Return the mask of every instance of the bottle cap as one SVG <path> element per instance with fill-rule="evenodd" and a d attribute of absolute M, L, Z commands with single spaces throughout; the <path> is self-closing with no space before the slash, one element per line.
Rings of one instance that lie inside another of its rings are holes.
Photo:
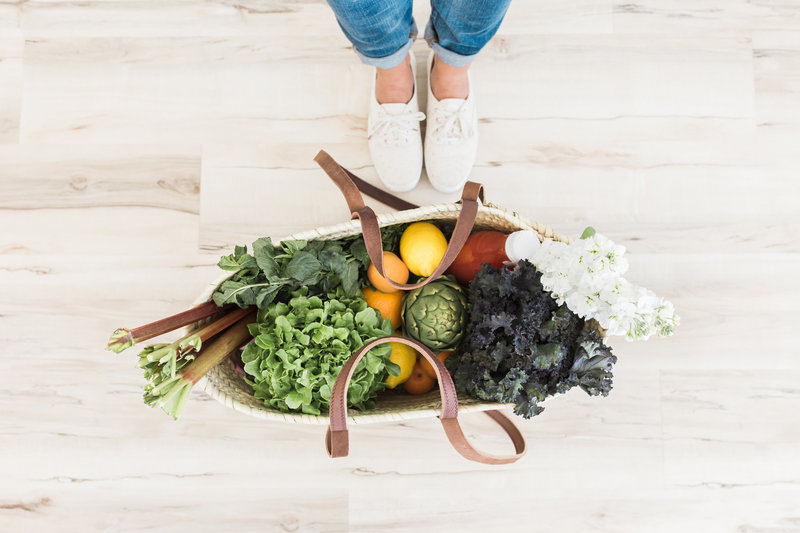
<path fill-rule="evenodd" d="M 530 260 L 540 245 L 540 241 L 536 232 L 532 230 L 521 230 L 510 234 L 507 239 L 505 245 L 506 254 L 510 262 L 517 263 L 523 259 Z"/>

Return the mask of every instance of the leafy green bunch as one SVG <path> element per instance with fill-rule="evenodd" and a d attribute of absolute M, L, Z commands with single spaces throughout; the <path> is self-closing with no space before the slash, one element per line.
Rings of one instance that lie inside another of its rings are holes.
<path fill-rule="evenodd" d="M 218 266 L 224 270 L 236 271 L 232 278 L 222 283 L 212 297 L 218 307 L 232 302 L 242 307 L 254 305 L 263 310 L 274 301 L 279 300 L 301 287 L 309 287 L 315 293 L 326 293 L 341 286 L 346 296 L 353 297 L 359 293 L 361 273 L 365 267 L 347 247 L 353 243 L 338 241 L 284 241 L 276 248 L 269 237 L 257 239 L 253 244 L 253 254 L 247 254 L 247 246 L 236 246 L 233 254 L 221 257 Z"/>
<path fill-rule="evenodd" d="M 360 289 L 366 282 L 366 270 L 371 262 L 361 235 L 342 239 L 325 241 L 307 241 L 303 240 L 283 241 L 276 247 L 269 237 L 259 238 L 252 245 L 253 254 L 248 253 L 246 246 L 236 246 L 233 254 L 223 256 L 217 264 L 221 269 L 235 272 L 231 278 L 222 283 L 211 297 L 218 306 L 233 303 L 243 308 L 253 305 L 265 310 L 273 301 L 285 301 L 292 292 L 302 287 L 308 287 L 311 294 L 327 294 L 341 287 L 346 297 L 354 297 L 360 295 Z M 384 250 L 391 251 L 398 249 L 399 238 L 407 225 L 393 225 L 381 229 Z"/>
<path fill-rule="evenodd" d="M 255 342 L 246 347 L 242 355 L 248 383 L 252 386 L 255 397 L 263 400 L 267 406 L 286 412 L 299 412 L 316 415 L 328 410 L 332 388 L 343 365 L 353 353 L 369 341 L 395 333 L 390 320 L 382 319 L 379 312 L 367 306 L 362 296 L 348 297 L 341 288 L 324 296 L 311 296 L 308 288 L 304 287 L 292 292 L 288 303 L 276 302 L 259 311 L 257 323 L 248 326 Z M 389 360 L 391 348 L 388 343 L 371 349 L 357 365 L 348 389 L 348 404 L 359 409 L 369 409 L 374 407 L 376 393 L 385 388 L 386 377 L 399 375 L 400 368 Z"/>
<path fill-rule="evenodd" d="M 611 388 L 612 380 L 611 368 L 616 358 L 598 335 L 564 305 L 559 306 L 540 283 L 541 275 L 530 262 L 523 260 L 512 270 L 484 265 L 468 288 L 469 323 L 457 357 L 448 358 L 447 364 L 454 372 L 454 381 L 458 390 L 485 400 L 516 404 L 515 412 L 527 419 L 538 414 L 544 409 L 538 404 L 550 395 L 564 392 L 577 385 L 591 395 L 607 395 Z"/>

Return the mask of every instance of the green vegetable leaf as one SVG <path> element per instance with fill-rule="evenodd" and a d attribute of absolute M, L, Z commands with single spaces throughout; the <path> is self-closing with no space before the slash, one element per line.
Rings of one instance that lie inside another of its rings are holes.
<path fill-rule="evenodd" d="M 340 279 L 345 295 L 352 297 L 358 295 L 360 291 L 359 274 L 359 268 L 357 262 L 348 262 L 345 267 Z"/>
<path fill-rule="evenodd" d="M 295 410 L 299 408 L 304 403 L 302 395 L 295 391 L 293 391 L 285 396 L 285 401 L 289 409 Z"/>
<path fill-rule="evenodd" d="M 259 308 L 263 308 L 270 304 L 274 300 L 277 295 L 279 290 L 282 288 L 283 284 L 277 284 L 261 288 L 257 293 L 255 301 L 255 305 Z"/>
<path fill-rule="evenodd" d="M 290 277 L 298 282 L 302 285 L 310 285 L 317 282 L 321 269 L 320 261 L 311 254 L 307 252 L 299 251 L 293 257 L 286 267 L 285 273 L 286 277 Z"/>
<path fill-rule="evenodd" d="M 254 259 L 251 255 L 247 254 L 247 246 L 235 246 L 234 253 L 220 258 L 218 265 L 222 270 L 234 271 L 244 269 L 251 269 L 256 266 Z"/>
<path fill-rule="evenodd" d="M 256 240 L 253 244 L 253 252 L 258 266 L 266 277 L 271 280 L 279 275 L 279 267 L 274 257 L 276 253 L 270 237 L 263 237 Z"/>
<path fill-rule="evenodd" d="M 356 240 L 351 244 L 349 249 L 350 253 L 356 260 L 360 262 L 365 269 L 368 267 L 371 261 L 368 254 L 364 240 L 361 238 Z"/>
<path fill-rule="evenodd" d="M 374 309 L 368 307 L 356 313 L 355 317 L 356 323 L 360 326 L 368 328 L 376 328 L 380 323 L 377 311 Z"/>
<path fill-rule="evenodd" d="M 464 340 L 456 356 L 447 359 L 446 365 L 452 372 L 457 391 L 487 400 L 515 404 L 515 413 L 528 419 L 544 410 L 539 404 L 547 397 L 579 386 L 590 394 L 607 394 L 611 383 L 611 365 L 616 359 L 595 332 L 565 306 L 560 306 L 541 286 L 540 275 L 529 261 L 523 260 L 512 270 L 484 265 L 468 288 L 469 316 Z"/>
<path fill-rule="evenodd" d="M 389 375 L 396 377 L 400 375 L 401 371 L 402 370 L 400 366 L 395 363 L 390 361 L 386 361 L 385 365 Z"/>
<path fill-rule="evenodd" d="M 331 389 L 343 365 L 357 349 L 365 343 L 393 332 L 390 321 L 380 319 L 377 311 L 368 307 L 360 294 L 356 297 L 348 298 L 341 287 L 325 296 L 311 295 L 309 287 L 303 287 L 289 294 L 288 301 L 274 301 L 258 312 L 258 333 L 253 344 L 247 345 L 241 357 L 255 396 L 272 408 L 284 411 L 318 414 L 329 409 Z M 392 348 L 387 343 L 370 351 L 355 369 L 348 396 L 350 406 L 361 409 L 369 408 L 374 405 L 375 394 L 385 387 L 385 379 L 391 373 L 399 374 L 399 367 L 388 360 Z"/>
<path fill-rule="evenodd" d="M 281 241 L 281 247 L 287 255 L 297 255 L 297 251 L 298 252 L 304 249 L 308 245 L 307 241 L 301 240 L 291 240 L 287 241 Z"/>

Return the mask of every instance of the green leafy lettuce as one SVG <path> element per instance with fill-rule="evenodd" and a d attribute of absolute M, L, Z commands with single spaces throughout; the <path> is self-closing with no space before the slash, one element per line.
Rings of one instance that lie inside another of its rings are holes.
<path fill-rule="evenodd" d="M 310 295 L 309 287 L 303 287 L 291 293 L 287 303 L 276 302 L 259 311 L 257 323 L 249 325 L 255 342 L 246 347 L 242 355 L 248 383 L 252 386 L 255 397 L 263 400 L 267 406 L 285 412 L 299 412 L 316 415 L 328 410 L 333 385 L 343 365 L 356 350 L 373 339 L 393 334 L 392 321 L 382 319 L 378 311 L 368 307 L 362 296 L 348 297 L 341 288 L 325 296 Z M 387 375 L 399 375 L 400 368 L 388 360 L 391 348 L 388 343 L 371 349 L 358 364 L 352 377 L 348 391 L 348 404 L 359 409 L 369 409 L 374 407 L 376 393 L 384 388 Z"/>

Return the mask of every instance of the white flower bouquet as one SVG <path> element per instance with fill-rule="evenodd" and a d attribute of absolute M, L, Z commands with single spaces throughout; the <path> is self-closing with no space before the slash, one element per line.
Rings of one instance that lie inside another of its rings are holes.
<path fill-rule="evenodd" d="M 541 282 L 544 288 L 552 294 L 559 304 L 566 303 L 567 307 L 582 318 L 596 320 L 606 331 L 607 335 L 624 336 L 629 340 L 646 340 L 652 335 L 668 336 L 673 334 L 680 321 L 672 303 L 659 297 L 646 288 L 634 285 L 623 277 L 628 268 L 624 247 L 616 244 L 606 237 L 595 232 L 593 228 L 587 228 L 579 239 L 569 244 L 548 239 L 543 240 L 531 260 L 542 274 Z"/>

